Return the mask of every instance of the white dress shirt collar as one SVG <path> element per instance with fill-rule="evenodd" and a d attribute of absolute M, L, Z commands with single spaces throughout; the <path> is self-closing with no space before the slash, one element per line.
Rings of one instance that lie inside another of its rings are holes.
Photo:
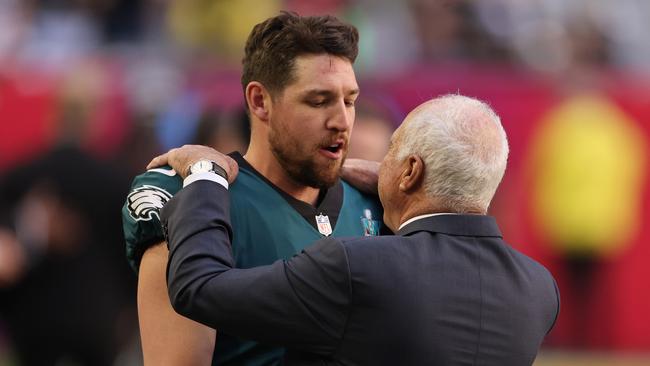
<path fill-rule="evenodd" d="M 398 231 L 400 230 L 407 225 L 413 222 L 421 219 L 435 216 L 448 215 L 458 215 L 455 213 L 435 213 L 431 214 L 426 214 L 413 217 L 402 223 L 399 227 Z"/>

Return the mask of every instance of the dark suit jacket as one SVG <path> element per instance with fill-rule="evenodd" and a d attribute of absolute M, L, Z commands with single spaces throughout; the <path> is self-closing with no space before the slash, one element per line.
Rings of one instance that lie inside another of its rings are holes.
<path fill-rule="evenodd" d="M 170 298 L 175 309 L 181 314 L 219 330 L 246 338 L 287 346 L 285 362 L 291 365 L 531 365 L 545 336 L 552 327 L 559 312 L 559 295 L 554 279 L 544 267 L 504 243 L 494 218 L 477 215 L 446 215 L 422 219 L 409 224 L 393 236 L 338 239 L 324 238 L 288 261 L 277 261 L 271 265 L 248 269 L 235 269 L 230 247 L 231 232 L 227 190 L 214 182 L 198 181 L 180 191 L 163 209 L 163 221 L 167 227 L 170 255 L 167 275 Z"/>

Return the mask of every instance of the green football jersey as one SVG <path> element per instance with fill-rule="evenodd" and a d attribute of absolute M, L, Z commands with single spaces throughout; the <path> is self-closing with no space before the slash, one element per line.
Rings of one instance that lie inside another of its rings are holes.
<path fill-rule="evenodd" d="M 229 188 L 231 203 L 231 222 L 233 230 L 232 246 L 236 267 L 245 268 L 270 264 L 279 259 L 288 259 L 310 244 L 326 235 L 347 236 L 378 235 L 381 226 L 379 219 L 384 214 L 376 197 L 366 196 L 346 183 L 341 181 L 324 193 L 317 207 L 311 206 L 288 195 L 275 186 L 253 168 L 239 155 L 234 155 L 240 166 L 239 176 Z M 171 168 L 149 170 L 135 179 L 123 210 L 124 231 L 127 244 L 127 256 L 133 268 L 137 270 L 142 255 L 147 247 L 164 239 L 159 219 L 160 208 L 182 187 L 182 181 Z M 283 349 L 240 339 L 219 332 L 213 359 L 213 365 L 278 365 L 283 354 Z"/>
<path fill-rule="evenodd" d="M 160 210 L 172 197 L 177 192 L 183 187 L 183 181 L 171 167 L 167 166 L 162 168 L 151 169 L 135 178 L 132 184 L 130 192 L 122 209 L 122 216 L 123 228 L 126 244 L 126 253 L 127 259 L 134 271 L 138 271 L 141 259 L 146 249 L 155 244 L 165 240 L 160 219 Z"/>

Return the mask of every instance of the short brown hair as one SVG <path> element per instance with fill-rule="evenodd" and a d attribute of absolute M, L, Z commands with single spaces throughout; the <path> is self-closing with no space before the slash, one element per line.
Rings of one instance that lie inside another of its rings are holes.
<path fill-rule="evenodd" d="M 283 12 L 277 16 L 268 19 L 256 25 L 251 32 L 246 43 L 241 81 L 244 91 L 250 81 L 260 81 L 272 94 L 282 90 L 294 80 L 293 67 L 296 57 L 307 54 L 328 54 L 343 57 L 354 63 L 358 53 L 358 41 L 359 37 L 357 29 L 352 25 L 345 23 L 331 15 L 302 17 L 292 12 Z"/>

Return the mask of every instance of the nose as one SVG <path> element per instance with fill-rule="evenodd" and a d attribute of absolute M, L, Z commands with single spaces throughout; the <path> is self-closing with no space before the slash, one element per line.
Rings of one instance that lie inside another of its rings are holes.
<path fill-rule="evenodd" d="M 350 130 L 354 122 L 355 115 L 355 111 L 354 106 L 348 106 L 344 100 L 341 100 L 333 109 L 332 114 L 327 123 L 327 128 L 341 132 L 345 132 Z"/>

